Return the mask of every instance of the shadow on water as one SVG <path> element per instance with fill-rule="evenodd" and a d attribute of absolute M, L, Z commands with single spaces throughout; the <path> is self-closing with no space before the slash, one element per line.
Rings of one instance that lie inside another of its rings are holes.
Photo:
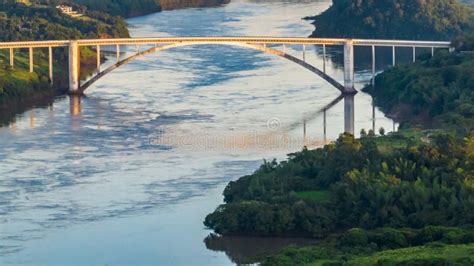
<path fill-rule="evenodd" d="M 292 238 L 288 237 L 280 238 L 258 237 L 227 236 L 220 236 L 215 234 L 211 234 L 203 241 L 208 249 L 213 251 L 224 252 L 231 261 L 239 265 L 256 263 L 264 256 L 275 254 L 284 248 L 290 246 L 302 246 L 313 245 L 317 243 L 318 240 L 306 238 Z"/>

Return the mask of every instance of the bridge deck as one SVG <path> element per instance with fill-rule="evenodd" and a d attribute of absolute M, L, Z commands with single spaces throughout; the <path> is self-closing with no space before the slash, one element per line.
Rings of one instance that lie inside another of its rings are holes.
<path fill-rule="evenodd" d="M 319 45 L 342 45 L 348 41 L 352 41 L 354 46 L 385 46 L 408 47 L 422 47 L 445 48 L 450 48 L 450 42 L 428 41 L 387 40 L 351 39 L 327 38 L 288 37 L 284 38 L 278 37 L 219 37 L 168 37 L 146 38 L 101 39 L 89 39 L 77 40 L 78 46 L 92 46 L 99 45 L 103 46 L 114 45 L 136 45 L 159 44 L 182 43 L 211 44 L 248 43 L 246 44 L 296 44 Z M 13 42 L 0 42 L 0 49 L 18 48 L 64 47 L 69 46 L 70 40 L 53 40 L 51 41 L 35 41 Z"/>

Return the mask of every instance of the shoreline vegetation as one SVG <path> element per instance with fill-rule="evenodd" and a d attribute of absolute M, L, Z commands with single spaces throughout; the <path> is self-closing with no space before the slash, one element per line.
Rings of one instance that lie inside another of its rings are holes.
<path fill-rule="evenodd" d="M 33 0 L 18 2 L 14 0 L 0 1 L 0 42 L 15 41 L 65 39 L 102 38 L 121 38 L 130 37 L 125 18 L 144 15 L 167 10 L 192 7 L 208 7 L 226 4 L 231 0 L 181 0 L 177 1 L 165 0 L 79 0 Z M 9 64 L 9 50 L 0 50 L 0 125 L 8 124 L 18 114 L 32 107 L 51 103 L 56 97 L 66 94 L 68 85 L 67 74 L 67 52 L 64 48 L 54 49 L 54 81 L 52 85 L 48 73 L 48 55 L 46 49 L 34 49 L 34 73 L 29 73 L 27 51 L 21 50 L 15 51 L 15 65 L 13 69 Z M 88 73 L 92 72 L 95 65 L 96 52 L 89 48 L 81 48 L 82 78 L 86 78 Z M 77 17 L 67 16 L 55 7 L 60 4 L 68 5 L 81 16 Z"/>
<path fill-rule="evenodd" d="M 319 240 L 318 244 L 302 247 L 288 247 L 275 254 L 262 254 L 254 261 L 267 265 L 474 265 L 474 32 L 436 31 L 411 32 L 411 28 L 404 32 L 398 29 L 400 36 L 412 36 L 416 39 L 428 33 L 434 38 L 443 36 L 451 38 L 456 49 L 454 53 L 439 51 L 432 59 L 430 55 L 421 55 L 415 64 L 400 64 L 377 75 L 374 86 L 368 85 L 362 90 L 372 95 L 377 106 L 401 121 L 400 131 L 386 135 L 382 128 L 377 132 L 361 130 L 359 139 L 345 133 L 335 142 L 315 150 L 306 149 L 289 155 L 287 161 L 266 161 L 254 173 L 229 183 L 223 193 L 225 202 L 205 218 L 204 225 L 220 236 L 242 235 L 274 237 L 283 236 L 302 236 Z M 349 17 L 355 27 L 343 27 L 347 32 L 334 32 L 330 35 L 316 35 L 328 37 L 345 37 L 360 33 L 357 26 L 364 23 L 364 16 L 358 16 L 357 9 L 370 10 L 372 4 L 387 4 L 387 13 L 398 11 L 392 5 L 397 2 L 400 6 L 424 3 L 423 10 L 438 10 L 429 5 L 453 3 L 449 10 L 458 10 L 459 2 L 442 0 L 424 1 L 401 0 L 397 1 L 354 1 L 344 7 L 350 9 Z M 337 22 L 337 16 L 328 19 L 328 15 L 347 1 L 335 1 L 333 6 L 315 21 Z M 388 37 L 390 33 L 379 33 L 376 38 Z M 461 21 L 474 21 L 471 16 Z M 360 6 L 353 8 L 358 2 Z"/>

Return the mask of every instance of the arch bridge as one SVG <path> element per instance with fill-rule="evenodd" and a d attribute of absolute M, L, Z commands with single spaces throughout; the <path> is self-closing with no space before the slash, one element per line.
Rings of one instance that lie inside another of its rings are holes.
<path fill-rule="evenodd" d="M 325 80 L 337 89 L 344 95 L 353 95 L 357 93 L 354 87 L 354 46 L 372 47 L 372 82 L 375 77 L 376 47 L 392 47 L 392 65 L 396 65 L 396 47 L 408 47 L 413 49 L 413 63 L 416 59 L 416 48 L 430 48 L 433 56 L 435 49 L 448 49 L 452 51 L 451 42 L 390 40 L 344 39 L 328 38 L 286 37 L 160 37 L 156 38 L 136 38 L 65 40 L 13 42 L 0 42 L 0 49 L 9 49 L 9 64 L 14 68 L 15 62 L 15 49 L 29 49 L 29 71 L 34 72 L 34 48 L 48 48 L 49 54 L 49 76 L 51 83 L 53 79 L 53 47 L 68 47 L 69 73 L 69 92 L 75 94 L 80 94 L 100 78 L 117 68 L 147 54 L 183 46 L 202 45 L 228 45 L 249 48 L 272 54 L 291 61 L 307 69 Z M 343 85 L 326 73 L 326 46 L 343 46 L 344 56 L 344 80 Z M 95 47 L 97 54 L 97 64 L 98 74 L 83 84 L 80 84 L 79 74 L 80 68 L 80 47 Z M 306 45 L 319 45 L 323 47 L 323 70 L 317 68 L 306 61 Z M 104 45 L 114 47 L 117 54 L 117 62 L 103 71 L 101 69 L 101 49 Z M 136 54 L 120 61 L 120 51 L 122 46 L 136 46 L 137 50 Z M 301 45 L 303 49 L 300 59 L 286 52 L 286 45 Z M 345 108 L 346 116 L 354 117 L 353 103 L 351 108 Z M 352 123 L 346 124 L 346 132 L 354 133 L 353 118 Z M 146 50 L 140 51 L 140 46 L 147 46 Z"/>

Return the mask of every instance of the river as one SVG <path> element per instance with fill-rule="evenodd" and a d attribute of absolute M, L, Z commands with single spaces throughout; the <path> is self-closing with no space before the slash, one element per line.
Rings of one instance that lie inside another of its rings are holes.
<path fill-rule="evenodd" d="M 264 159 L 285 159 L 288 153 L 300 150 L 305 144 L 313 148 L 334 139 L 344 130 L 344 105 L 342 100 L 326 111 L 321 111 L 341 93 L 310 72 L 291 62 L 255 51 L 223 46 L 199 46 L 174 49 L 147 56 L 122 67 L 102 79 L 86 91 L 86 98 L 59 97 L 48 107 L 35 108 L 17 116 L 16 121 L 0 130 L 0 264 L 62 265 L 230 265 L 239 262 L 250 262 L 246 257 L 260 251 L 276 250 L 281 244 L 305 242 L 297 239 L 232 238 L 203 242 L 210 233 L 203 225 L 204 217 L 222 202 L 222 191 L 228 182 L 253 172 Z M 314 26 L 300 18 L 321 12 L 329 7 L 330 1 L 235 1 L 225 6 L 203 9 L 190 9 L 167 11 L 128 20 L 133 37 L 149 36 L 255 35 L 272 36 L 309 36 Z M 355 96 L 355 120 L 356 130 L 384 127 L 389 132 L 398 126 L 372 105 L 372 98 L 363 92 Z M 329 74 L 341 81 L 343 77 L 339 49 L 329 51 L 336 58 L 327 62 Z M 306 60 L 319 67 L 323 64 L 319 47 L 307 47 Z M 357 90 L 370 80 L 370 70 L 361 65 L 356 67 Z M 302 47 L 289 45 L 287 52 L 301 56 Z"/>

